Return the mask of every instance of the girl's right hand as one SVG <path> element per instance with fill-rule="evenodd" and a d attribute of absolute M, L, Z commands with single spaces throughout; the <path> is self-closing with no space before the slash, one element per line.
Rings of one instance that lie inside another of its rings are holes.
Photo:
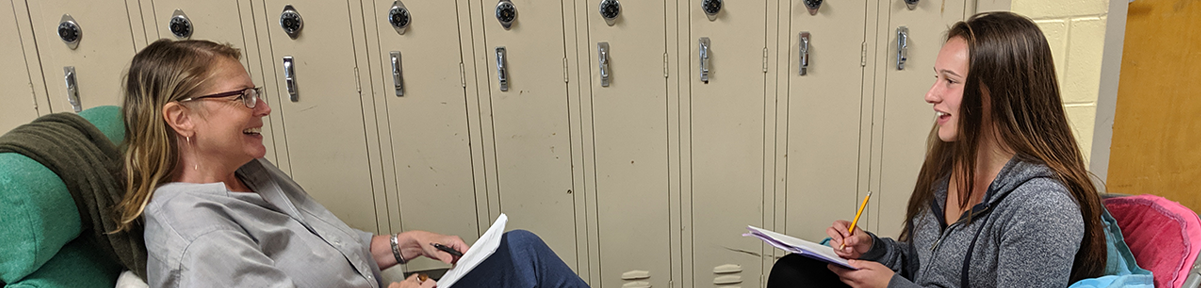
<path fill-rule="evenodd" d="M 832 238 L 830 243 L 836 254 L 841 257 L 847 259 L 858 259 L 872 247 L 872 239 L 870 235 L 856 226 L 853 233 L 848 233 L 848 227 L 852 224 L 844 220 L 837 220 L 826 231 L 828 236 Z"/>

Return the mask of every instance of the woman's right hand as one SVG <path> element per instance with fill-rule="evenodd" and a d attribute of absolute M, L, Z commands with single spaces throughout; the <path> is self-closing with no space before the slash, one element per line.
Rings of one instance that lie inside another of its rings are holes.
<path fill-rule="evenodd" d="M 872 239 L 870 235 L 856 226 L 853 233 L 848 233 L 848 227 L 852 224 L 844 220 L 837 220 L 826 231 L 828 236 L 832 238 L 830 243 L 838 256 L 847 259 L 858 259 L 872 247 Z"/>
<path fill-rule="evenodd" d="M 394 282 L 389 285 L 388 288 L 431 288 L 436 287 L 436 281 L 429 279 L 422 281 L 418 279 L 418 273 L 414 273 L 407 278 L 403 281 L 399 282 Z"/>

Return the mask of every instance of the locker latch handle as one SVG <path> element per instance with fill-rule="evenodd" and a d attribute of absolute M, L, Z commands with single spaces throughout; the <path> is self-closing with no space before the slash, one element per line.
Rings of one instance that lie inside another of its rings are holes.
<path fill-rule="evenodd" d="M 896 59 L 897 70 L 904 70 L 904 65 L 907 60 L 907 51 L 908 35 L 909 29 L 905 26 L 901 26 L 897 28 L 897 61 Z"/>
<path fill-rule="evenodd" d="M 401 55 L 399 51 L 391 51 L 390 55 L 394 85 L 396 96 L 404 96 L 403 83 L 402 72 L 401 59 Z"/>
<path fill-rule="evenodd" d="M 292 102 L 298 102 L 298 93 L 296 85 L 295 74 L 293 60 L 293 56 L 283 56 L 283 65 L 286 88 L 288 94 Z"/>
<path fill-rule="evenodd" d="M 508 91 L 508 78 L 506 64 L 506 48 L 503 46 L 497 46 L 496 49 L 496 63 L 498 80 L 500 87 L 500 91 Z"/>
<path fill-rule="evenodd" d="M 80 112 L 82 109 L 78 92 L 76 75 L 75 66 L 64 66 L 64 78 L 68 100 L 73 109 L 76 113 Z"/>
<path fill-rule="evenodd" d="M 599 67 L 599 71 L 601 79 L 601 87 L 608 87 L 610 78 L 609 71 L 609 63 L 608 59 L 609 43 L 605 42 L 599 42 L 597 45 L 598 53 Z"/>
<path fill-rule="evenodd" d="M 807 69 L 809 65 L 809 56 L 810 32 L 801 32 L 799 36 L 800 42 L 800 56 L 799 75 L 803 76 L 807 74 Z"/>
<path fill-rule="evenodd" d="M 710 39 L 707 37 L 700 37 L 699 42 L 700 80 L 707 84 L 709 81 L 709 73 L 710 71 L 709 66 L 710 62 L 709 57 L 709 53 Z"/>

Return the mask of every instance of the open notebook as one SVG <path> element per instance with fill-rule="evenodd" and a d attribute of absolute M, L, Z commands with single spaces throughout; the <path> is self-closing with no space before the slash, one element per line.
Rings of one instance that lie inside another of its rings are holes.
<path fill-rule="evenodd" d="M 833 263 L 852 270 L 858 270 L 858 268 L 852 267 L 846 260 L 836 255 L 833 248 L 801 239 L 756 227 L 752 226 L 747 226 L 750 231 L 742 236 L 752 236 L 760 239 L 773 246 L 786 251 L 829 263 Z"/>
<path fill-rule="evenodd" d="M 502 213 L 493 224 L 468 250 L 458 261 L 455 266 L 448 270 L 437 282 L 437 287 L 448 288 L 493 254 L 499 247 L 507 221 L 507 216 Z"/>

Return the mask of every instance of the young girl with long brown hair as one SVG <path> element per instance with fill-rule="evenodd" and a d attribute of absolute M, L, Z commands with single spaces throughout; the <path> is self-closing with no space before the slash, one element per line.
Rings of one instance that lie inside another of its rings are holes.
<path fill-rule="evenodd" d="M 826 230 L 835 248 L 837 255 L 848 259 L 857 270 L 845 269 L 795 255 L 786 256 L 774 265 L 767 287 L 826 287 L 837 286 L 868 287 L 1064 287 L 1081 279 L 1101 276 L 1107 257 L 1101 217 L 1103 206 L 1084 166 L 1083 158 L 1064 112 L 1049 45 L 1039 28 L 1030 19 L 1008 12 L 980 13 L 951 27 L 934 67 L 936 81 L 924 98 L 939 115 L 928 139 L 928 150 L 907 208 L 906 221 L 899 239 L 882 238 L 857 228 L 848 234 L 848 221 L 837 221 Z"/>

